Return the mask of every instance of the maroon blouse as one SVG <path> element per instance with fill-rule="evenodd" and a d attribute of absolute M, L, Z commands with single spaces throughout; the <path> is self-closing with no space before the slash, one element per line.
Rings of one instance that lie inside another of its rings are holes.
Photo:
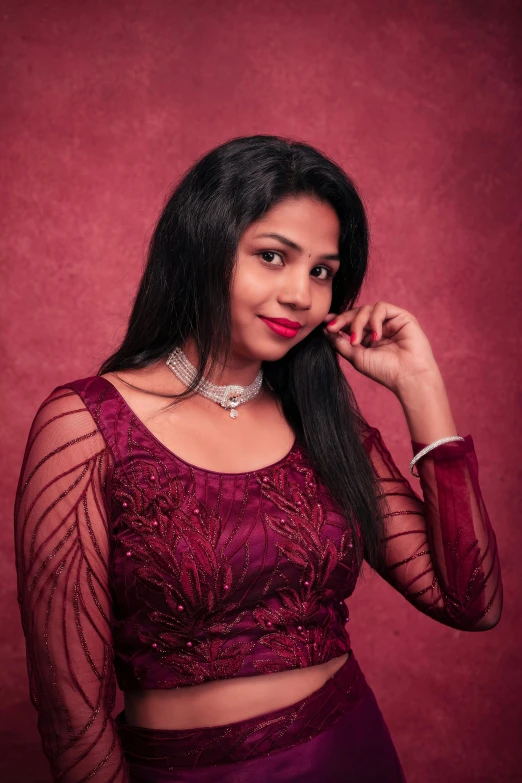
<path fill-rule="evenodd" d="M 166 689 L 228 678 L 258 675 L 320 664 L 350 650 L 346 601 L 358 580 L 353 541 L 342 512 L 312 468 L 303 444 L 296 441 L 287 456 L 266 468 L 243 473 L 220 473 L 193 466 L 169 451 L 136 416 L 114 386 L 105 378 L 94 376 L 56 387 L 40 406 L 29 432 L 15 503 L 15 537 L 19 603 L 25 637 L 31 698 L 38 714 L 38 727 L 54 779 L 69 783 L 87 780 L 126 782 L 126 765 L 112 715 L 117 683 L 121 689 Z M 490 629 L 498 620 L 502 606 L 502 585 L 495 535 L 481 496 L 472 436 L 437 447 L 416 463 L 424 500 L 419 497 L 394 463 L 377 429 L 369 426 L 363 438 L 388 504 L 385 539 L 387 568 L 381 575 L 420 611 L 449 626 L 469 631 Z M 426 445 L 411 441 L 414 455 Z"/>

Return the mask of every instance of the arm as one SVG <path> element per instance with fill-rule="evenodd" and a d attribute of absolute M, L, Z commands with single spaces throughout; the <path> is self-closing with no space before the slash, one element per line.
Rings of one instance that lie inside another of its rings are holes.
<path fill-rule="evenodd" d="M 18 598 L 25 641 L 30 697 L 38 715 L 38 727 L 44 752 L 49 761 L 53 780 L 65 783 L 128 783 L 128 774 L 114 721 L 111 716 L 115 701 L 115 680 L 111 642 L 109 578 L 109 533 L 103 490 L 111 455 L 95 423 L 80 397 L 74 391 L 54 390 L 41 405 L 33 421 L 27 442 L 16 495 L 14 524 Z"/>
<path fill-rule="evenodd" d="M 422 494 L 422 499 L 395 465 L 378 429 L 369 427 L 363 441 L 373 464 L 384 509 L 386 570 L 380 575 L 420 611 L 445 625 L 467 631 L 488 630 L 497 624 L 501 616 L 503 595 L 499 560 L 495 534 L 482 498 L 478 478 L 478 464 L 472 437 L 468 434 L 463 441 L 453 441 L 437 447 L 416 462 Z M 411 436 L 413 455 L 435 440 L 456 433 L 443 386 L 440 380 L 399 391 L 398 395 L 406 415 Z"/>

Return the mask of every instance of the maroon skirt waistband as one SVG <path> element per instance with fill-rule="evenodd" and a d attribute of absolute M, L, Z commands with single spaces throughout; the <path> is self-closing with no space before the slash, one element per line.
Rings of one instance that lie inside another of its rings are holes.
<path fill-rule="evenodd" d="M 126 724 L 124 709 L 114 718 L 127 762 L 149 768 L 168 770 L 216 765 L 253 759 L 306 742 L 330 727 L 340 718 L 352 709 L 369 687 L 351 649 L 346 661 L 334 675 L 319 689 L 296 703 L 248 719 L 217 726 L 187 729 L 154 729 Z"/>

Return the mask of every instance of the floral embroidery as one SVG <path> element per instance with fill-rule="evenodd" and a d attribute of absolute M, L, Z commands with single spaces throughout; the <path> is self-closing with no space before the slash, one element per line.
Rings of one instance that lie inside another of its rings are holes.
<path fill-rule="evenodd" d="M 262 526 L 267 543 L 267 567 L 238 570 L 238 551 L 228 556 L 222 509 L 198 499 L 190 470 L 172 476 L 160 461 L 132 459 L 132 474 L 118 465 L 112 475 L 111 496 L 115 508 L 113 536 L 121 555 L 117 569 L 123 571 L 129 605 L 118 613 L 114 627 L 116 635 L 129 633 L 122 615 L 134 616 L 132 624 L 137 640 L 168 673 L 164 688 L 256 673 L 265 673 L 315 665 L 347 651 L 350 645 L 344 627 L 349 615 L 344 601 L 350 582 L 355 586 L 357 573 L 346 579 L 354 567 L 353 545 L 340 515 L 334 528 L 339 543 L 324 533 L 329 519 L 312 469 L 304 463 L 301 451 L 296 450 L 274 468 L 248 474 L 246 493 L 259 488 L 261 497 L 259 528 L 252 528 L 252 535 L 259 535 Z M 149 666 L 133 663 L 134 678 L 139 681 L 147 678 Z M 247 535 L 242 547 L 244 562 L 256 548 Z M 249 589 L 257 582 L 255 597 L 248 600 Z M 122 673 L 119 681 L 129 687 L 129 678 Z"/>
<path fill-rule="evenodd" d="M 330 538 L 323 540 L 322 533 L 326 520 L 323 504 L 317 499 L 317 482 L 311 469 L 299 466 L 297 470 L 304 476 L 304 489 L 289 480 L 288 471 L 281 467 L 269 481 L 262 480 L 263 493 L 285 516 L 265 515 L 266 523 L 284 539 L 275 544 L 285 557 L 301 571 L 299 591 L 290 587 L 278 589 L 275 594 L 280 604 L 274 608 L 266 602 L 254 610 L 254 618 L 267 633 L 259 640 L 278 657 L 253 663 L 255 668 L 262 673 L 305 667 L 321 663 L 346 651 L 346 644 L 331 631 L 339 622 L 339 615 L 335 616 L 333 608 L 334 589 L 328 586 L 331 575 L 339 565 L 345 563 L 347 570 L 353 568 L 353 545 L 348 529 L 344 531 L 338 549 Z M 327 621 L 320 626 L 315 623 L 322 605 L 327 609 Z M 343 623 L 347 621 L 347 609 L 343 599 L 338 604 Z M 344 580 L 346 572 L 343 567 L 342 574 Z"/>

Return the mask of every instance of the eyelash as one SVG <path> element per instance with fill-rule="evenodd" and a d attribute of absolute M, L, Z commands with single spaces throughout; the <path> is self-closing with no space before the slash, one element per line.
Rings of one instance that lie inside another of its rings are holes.
<path fill-rule="evenodd" d="M 319 268 L 327 270 L 327 276 L 324 280 L 330 279 L 334 277 L 334 274 L 330 268 L 324 265 L 317 265 L 313 268 Z M 280 256 L 284 260 L 282 252 L 269 250 L 265 250 L 255 254 L 261 256 L 267 253 L 269 253 Z M 270 262 L 263 262 L 268 265 L 271 265 Z M 319 277 L 315 279 L 320 279 Z"/>

